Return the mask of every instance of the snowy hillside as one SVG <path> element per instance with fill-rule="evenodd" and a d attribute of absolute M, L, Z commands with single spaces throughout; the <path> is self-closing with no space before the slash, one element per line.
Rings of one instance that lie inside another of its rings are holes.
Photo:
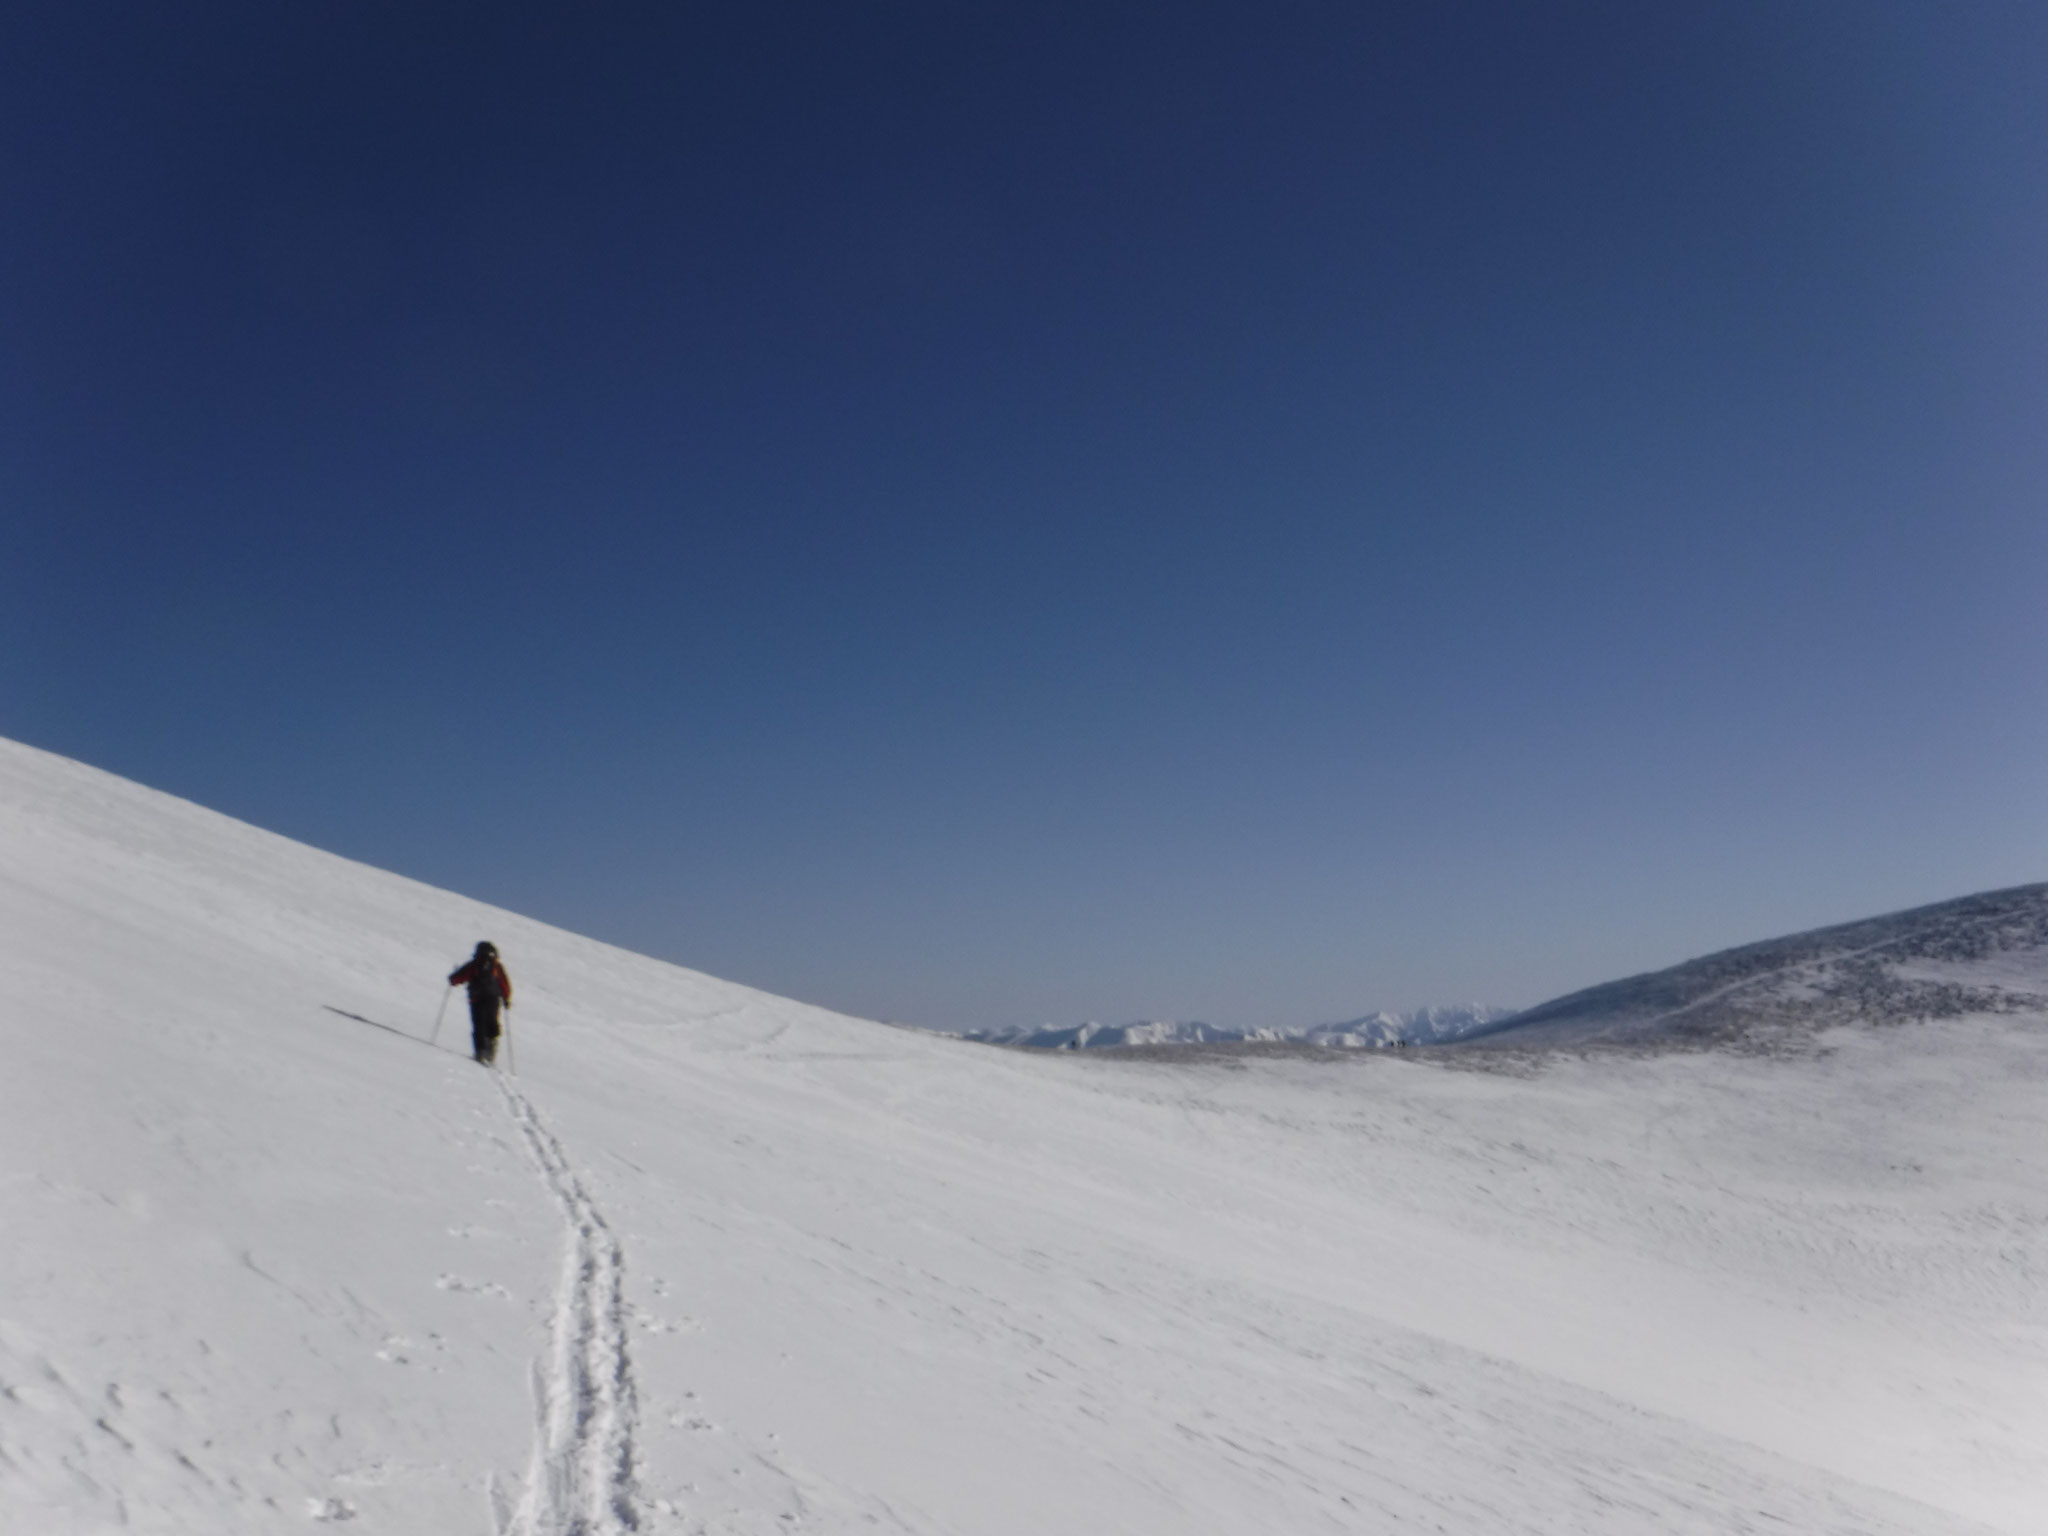
<path fill-rule="evenodd" d="M 2037 1016 L 2048 1010 L 2048 884 L 2035 884 L 1960 899 L 1728 950 L 1661 971 L 1594 987 L 1502 1019 L 1489 1027 L 1489 1044 L 1515 1046 L 1664 1041 L 1765 1045 L 1842 1024 L 1895 1024 L 1986 1013 Z"/>
<path fill-rule="evenodd" d="M 1234 1029 L 1192 1021 L 1148 1021 L 1113 1027 L 1092 1022 L 1077 1025 L 961 1032 L 957 1037 L 987 1044 L 1058 1050 L 1165 1046 L 1300 1043 L 1336 1048 L 1378 1048 L 1400 1045 L 1442 1044 L 1469 1037 L 1512 1015 L 1514 1010 L 1473 1005 L 1425 1008 L 1399 1013 L 1383 1011 L 1340 1023 L 1313 1026 Z"/>
<path fill-rule="evenodd" d="M 1794 1060 L 1716 1053 L 1564 1058 L 1374 1052 L 1199 1066 L 1119 1053 L 1013 1053 L 849 1019 L 632 955 L 305 848 L 47 754 L 0 742 L 0 1527 L 25 1534 L 278 1532 L 336 1523 L 391 1533 L 913 1533 L 917 1536 L 1244 1536 L 1248 1533 L 1960 1533 L 2042 1530 L 2048 1466 L 2048 1031 L 2039 1012 L 1959 1016 L 1908 1031 L 1846 1030 Z M 482 936 L 497 941 L 518 987 L 515 1078 L 470 1063 L 453 1016 L 431 1040 L 443 975 Z"/>

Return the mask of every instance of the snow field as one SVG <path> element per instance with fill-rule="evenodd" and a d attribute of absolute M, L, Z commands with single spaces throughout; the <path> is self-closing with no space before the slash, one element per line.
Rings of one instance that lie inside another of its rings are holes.
<path fill-rule="evenodd" d="M 15 1239 L 0 1251 L 0 1530 L 249 1533 L 354 1521 L 367 1530 L 605 1536 L 606 1532 L 1211 1533 L 2025 1532 L 2048 1527 L 2048 1020 L 2012 1017 L 1832 1036 L 1814 1057 L 1602 1056 L 1480 1071 L 1374 1053 L 1233 1068 L 1007 1052 L 852 1020 L 622 952 L 305 848 L 32 749 L 0 743 L 0 1216 Z M 442 977 L 483 936 L 498 942 L 516 982 L 516 1080 L 470 1064 L 460 1004 L 428 1047 Z"/>

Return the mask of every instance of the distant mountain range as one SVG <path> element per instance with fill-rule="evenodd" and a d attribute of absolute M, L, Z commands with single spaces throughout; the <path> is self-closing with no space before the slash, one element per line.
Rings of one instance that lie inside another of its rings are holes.
<path fill-rule="evenodd" d="M 1200 1045 L 1306 1044 L 1349 1049 L 1411 1046 L 1538 1047 L 1712 1045 L 1764 1048 L 1841 1023 L 1896 1024 L 1976 1013 L 2048 1013 L 2048 882 L 1990 892 L 1730 949 L 1661 970 L 1595 986 L 1522 1011 L 1471 1005 L 1376 1013 L 1332 1025 L 1230 1029 L 1195 1021 L 1156 1021 L 959 1032 L 960 1038 L 1001 1045 L 1060 1050 Z"/>
<path fill-rule="evenodd" d="M 2048 884 L 2035 884 L 1981 894 L 1718 952 L 1671 968 L 1603 984 L 1492 1021 L 1465 1038 L 1481 1046 L 1574 1046 L 1592 1044 L 1720 1044 L 1765 1046 L 1795 1035 L 1845 1023 L 1895 1024 L 1974 1013 L 2048 1012 Z"/>
<path fill-rule="evenodd" d="M 958 1032 L 960 1038 L 986 1043 L 1043 1049 L 1081 1049 L 1206 1044 L 1303 1043 L 1338 1048 L 1371 1048 L 1448 1043 L 1468 1037 L 1514 1014 L 1511 1009 L 1473 1005 L 1423 1008 L 1403 1013 L 1383 1011 L 1339 1023 L 1297 1027 L 1225 1028 L 1197 1021 L 1150 1021 L 1118 1025 L 1090 1022 L 1072 1026 L 1049 1025 L 985 1031 Z"/>

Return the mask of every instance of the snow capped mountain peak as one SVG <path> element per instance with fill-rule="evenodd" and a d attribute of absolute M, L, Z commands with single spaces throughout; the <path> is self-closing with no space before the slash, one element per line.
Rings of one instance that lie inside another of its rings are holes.
<path fill-rule="evenodd" d="M 1403 1013 L 1382 1011 L 1339 1023 L 1307 1026 L 1228 1028 L 1197 1021 L 1148 1021 L 1112 1026 L 1091 1021 L 1075 1026 L 1048 1025 L 994 1030 L 957 1032 L 957 1037 L 981 1043 L 1054 1050 L 1163 1046 L 1297 1043 L 1347 1049 L 1450 1043 L 1474 1034 L 1511 1015 L 1513 1010 L 1475 1005 L 1422 1008 Z"/>

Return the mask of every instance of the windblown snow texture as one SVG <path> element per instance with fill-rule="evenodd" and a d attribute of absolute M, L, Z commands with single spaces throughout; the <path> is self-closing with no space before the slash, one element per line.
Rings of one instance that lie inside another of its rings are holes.
<path fill-rule="evenodd" d="M 1662 970 L 1590 988 L 1497 1021 L 1481 1032 L 1502 1045 L 1686 1043 L 1769 1045 L 1839 1024 L 1895 1024 L 1978 1014 L 2037 1014 L 2048 1008 L 2048 883 L 1986 893 L 1728 950 Z"/>
<path fill-rule="evenodd" d="M 1442 1532 L 1458 1536 L 1608 1536 L 1799 1531 L 1804 1536 L 1961 1536 L 2038 1531 L 2048 1460 L 2048 1014 L 2026 1007 L 2032 951 L 1988 938 L 1966 963 L 2007 966 L 1995 1008 L 1903 1030 L 1835 1028 L 1804 1054 L 1333 1051 L 1190 1065 L 1153 1052 L 1008 1052 L 846 1018 L 630 954 L 313 850 L 46 754 L 0 742 L 0 1458 L 0 1532 L 249 1536 L 327 1525 L 441 1536 L 987 1536 Z M 519 982 L 517 1078 L 480 1069 L 431 1027 L 449 967 L 488 935 Z"/>

